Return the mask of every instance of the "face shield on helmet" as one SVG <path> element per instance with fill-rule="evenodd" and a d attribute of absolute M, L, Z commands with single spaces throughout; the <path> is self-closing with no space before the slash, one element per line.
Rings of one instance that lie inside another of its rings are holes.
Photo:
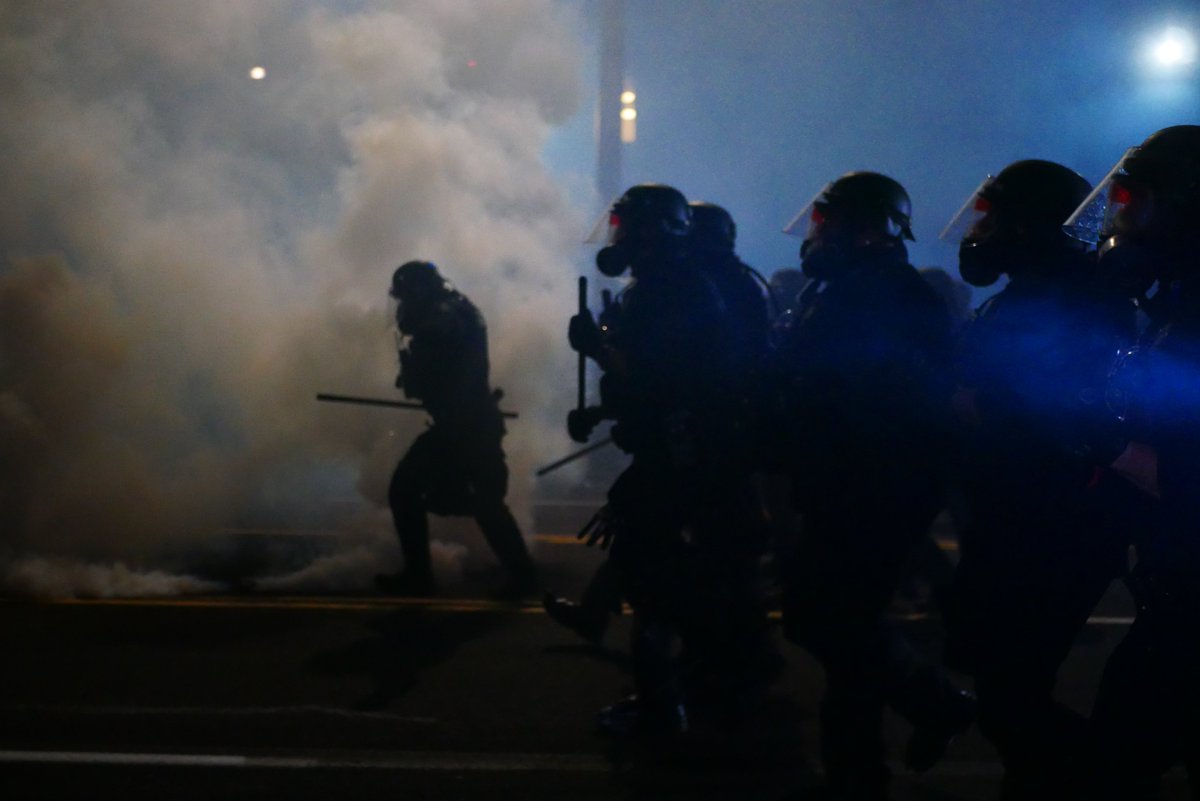
<path fill-rule="evenodd" d="M 603 275 L 614 278 L 620 276 L 628 267 L 629 255 L 618 243 L 618 238 L 622 233 L 622 219 L 617 210 L 617 203 L 609 210 L 604 212 L 597 220 L 585 240 L 585 244 L 602 245 L 596 256 L 597 268 Z"/>
<path fill-rule="evenodd" d="M 783 228 L 783 233 L 802 239 L 810 239 L 816 231 L 817 226 L 825 222 L 829 213 L 829 206 L 827 200 L 827 192 L 832 184 L 828 184 L 809 201 Z"/>
<path fill-rule="evenodd" d="M 584 241 L 585 244 L 596 244 L 607 246 L 614 244 L 621 221 L 620 217 L 615 210 L 610 209 L 602 213 L 598 218 Z"/>
<path fill-rule="evenodd" d="M 803 275 L 808 279 L 821 281 L 828 280 L 845 271 L 850 261 L 853 244 L 850 229 L 844 225 L 845 217 L 834 213 L 828 198 L 829 191 L 833 185 L 829 183 L 784 226 L 783 233 L 802 239 L 799 254 Z"/>
<path fill-rule="evenodd" d="M 827 185 L 783 227 L 784 233 L 809 240 L 813 238 L 819 226 L 828 221 L 845 221 L 856 232 L 862 229 L 874 229 L 892 239 L 915 241 L 911 228 L 911 207 L 907 194 L 901 185 L 892 179 L 876 173 L 858 172 L 848 174 Z"/>
<path fill-rule="evenodd" d="M 939 240 L 954 244 L 958 244 L 969 235 L 992 209 L 992 203 L 987 196 L 987 190 L 994 182 L 995 178 L 989 174 L 967 198 L 939 235 Z"/>
<path fill-rule="evenodd" d="M 1118 218 L 1136 198 L 1139 188 L 1128 178 L 1128 163 L 1139 149 L 1135 147 L 1128 150 L 1125 154 L 1063 224 L 1063 231 L 1073 238 L 1095 245 L 1115 230 Z"/>
<path fill-rule="evenodd" d="M 596 257 L 597 268 L 605 275 L 615 278 L 636 263 L 643 263 L 648 254 L 667 253 L 681 249 L 690 232 L 692 215 L 686 199 L 678 189 L 662 184 L 639 184 L 627 190 L 600 218 L 585 241 L 594 244 L 603 244 Z"/>
<path fill-rule="evenodd" d="M 998 281 L 1005 270 L 1013 260 L 1011 249 L 991 235 L 995 230 L 993 212 L 994 208 L 991 190 L 997 179 L 989 174 L 968 197 L 940 234 L 938 239 L 959 246 L 958 261 L 959 273 L 963 280 L 972 286 L 987 287 Z M 992 222 L 988 230 L 984 230 L 985 221 Z"/>

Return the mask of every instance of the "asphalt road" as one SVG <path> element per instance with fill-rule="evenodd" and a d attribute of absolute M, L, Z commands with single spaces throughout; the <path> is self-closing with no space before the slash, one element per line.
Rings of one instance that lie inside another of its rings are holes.
<path fill-rule="evenodd" d="M 681 741 L 618 744 L 596 736 L 593 713 L 630 689 L 624 647 L 628 618 L 618 619 L 603 648 L 584 644 L 546 618 L 537 605 L 505 605 L 469 593 L 422 603 L 378 597 L 274 597 L 258 595 L 110 601 L 0 602 L 4 652 L 0 675 L 0 798 L 210 799 L 215 798 L 375 799 L 781 799 L 818 781 L 816 711 L 821 672 L 805 653 L 783 643 L 788 668 L 766 705 L 734 731 L 703 722 Z M 994 799 L 1001 773 L 993 749 L 973 730 L 955 742 L 946 760 L 925 777 L 897 771 L 896 799 Z M 1124 631 L 1127 601 L 1116 588 L 1083 635 L 1062 676 L 1061 697 L 1086 711 L 1106 655 Z M 541 552 L 548 577 L 565 591 L 581 587 L 596 555 L 551 537 Z M 904 625 L 917 642 L 935 656 L 939 639 L 937 621 L 914 615 Z M 889 748 L 899 757 L 907 732 L 901 721 L 887 720 Z M 1172 775 L 1168 798 L 1185 798 L 1181 776 Z"/>

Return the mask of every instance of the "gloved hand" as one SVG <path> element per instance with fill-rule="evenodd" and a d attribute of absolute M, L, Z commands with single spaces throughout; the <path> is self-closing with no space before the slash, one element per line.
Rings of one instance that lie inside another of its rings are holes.
<path fill-rule="evenodd" d="M 568 337 L 571 348 L 585 356 L 595 359 L 602 347 L 602 334 L 590 312 L 584 314 L 577 314 L 571 317 L 569 324 Z"/>
<path fill-rule="evenodd" d="M 601 507 L 578 534 L 576 539 L 585 540 L 586 545 L 590 547 L 595 546 L 605 549 L 610 545 L 620 526 L 620 520 L 612 512 L 609 506 Z"/>

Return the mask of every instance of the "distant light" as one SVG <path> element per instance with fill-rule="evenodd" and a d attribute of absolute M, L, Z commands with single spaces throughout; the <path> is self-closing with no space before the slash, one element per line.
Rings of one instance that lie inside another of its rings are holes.
<path fill-rule="evenodd" d="M 620 94 L 621 109 L 619 113 L 620 125 L 620 140 L 626 144 L 633 143 L 637 137 L 637 111 L 634 106 L 637 96 L 633 90 L 627 89 Z"/>
<path fill-rule="evenodd" d="M 1182 67 L 1192 64 L 1196 57 L 1196 44 L 1194 39 L 1188 31 L 1179 27 L 1171 27 L 1166 30 L 1163 35 L 1154 45 L 1151 52 L 1154 60 L 1159 66 L 1167 69 Z"/>
<path fill-rule="evenodd" d="M 467 67 L 470 68 L 474 68 L 478 66 L 478 62 L 475 60 L 469 60 L 467 63 Z"/>
<path fill-rule="evenodd" d="M 249 77 L 253 80 L 263 80 L 266 75 L 266 70 L 261 66 L 254 66 L 249 71 Z"/>

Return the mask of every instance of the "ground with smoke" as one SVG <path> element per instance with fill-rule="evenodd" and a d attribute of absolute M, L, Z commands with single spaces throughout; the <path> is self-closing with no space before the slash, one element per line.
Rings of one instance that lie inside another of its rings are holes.
<path fill-rule="evenodd" d="M 45 594 L 154 592 L 165 584 L 153 569 L 181 571 L 208 540 L 273 510 L 301 519 L 312 499 L 350 494 L 364 505 L 347 519 L 347 546 L 321 558 L 369 561 L 395 547 L 379 510 L 390 469 L 423 422 L 419 414 L 318 407 L 312 395 L 321 390 L 387 395 L 395 374 L 395 355 L 385 292 L 392 267 L 411 258 L 431 258 L 486 314 L 492 338 L 493 380 L 522 415 L 507 437 L 515 504 L 524 518 L 530 468 L 566 447 L 560 421 L 571 396 L 569 357 L 561 347 L 582 220 L 539 159 L 549 134 L 578 107 L 576 20 L 552 0 L 443 0 L 439 2 L 315 2 L 5 0 L 0 8 L 0 148 L 7 154 L 0 210 L 0 567 L 8 590 Z M 138 591 L 129 573 L 151 577 Z"/>

